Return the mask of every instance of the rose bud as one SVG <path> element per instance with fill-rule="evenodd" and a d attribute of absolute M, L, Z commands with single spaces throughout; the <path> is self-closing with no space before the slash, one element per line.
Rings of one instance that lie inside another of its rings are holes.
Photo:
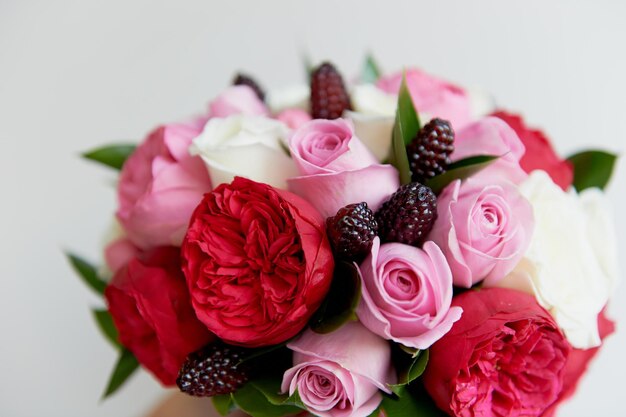
<path fill-rule="evenodd" d="M 330 334 L 318 334 L 308 329 L 295 340 L 287 345 L 293 352 L 293 366 L 284 373 L 282 384 L 282 391 L 292 395 L 297 391 L 302 402 L 312 414 L 322 417 L 367 417 L 378 407 L 382 399 L 381 390 L 391 393 L 387 385 L 396 383 L 396 376 L 391 361 L 389 343 L 370 332 L 358 322 L 349 322 Z"/>
<path fill-rule="evenodd" d="M 296 195 L 237 176 L 231 184 L 224 184 L 207 194 L 194 212 L 182 246 L 183 268 L 191 294 L 193 306 L 199 319 L 217 336 L 231 344 L 252 347 L 278 344 L 292 337 L 302 330 L 311 316 L 319 307 L 329 288 L 334 266 L 330 245 L 326 236 L 324 221 L 311 205 Z"/>
<path fill-rule="evenodd" d="M 293 134 L 289 142 L 292 157 L 301 175 L 288 180 L 289 189 L 313 204 L 324 217 L 332 216 L 341 208 L 349 204 L 365 201 L 374 212 L 387 198 L 399 188 L 399 178 L 397 170 L 390 165 L 381 165 L 374 156 L 354 134 L 353 125 L 344 119 L 328 120 L 317 119 L 304 124 Z"/>
<path fill-rule="evenodd" d="M 359 319 L 369 330 L 382 337 L 413 348 L 426 349 L 445 334 L 461 316 L 463 310 L 458 307 L 449 308 L 452 300 L 452 274 L 443 254 L 434 242 L 425 242 L 423 250 L 399 243 L 389 243 L 380 245 L 380 239 L 376 237 L 369 256 L 359 266 L 362 282 L 362 296 L 357 312 Z"/>
<path fill-rule="evenodd" d="M 189 154 L 188 148 L 192 140 L 200 131 L 192 125 L 172 124 L 160 127 L 151 133 L 127 160 L 123 166 L 119 179 L 118 192 L 119 207 L 116 214 L 132 243 L 142 249 L 149 249 L 157 246 L 180 245 L 192 212 L 202 198 L 203 194 L 211 190 L 211 181 L 202 160 Z"/>
<path fill-rule="evenodd" d="M 192 309 L 184 277 L 180 268 L 180 252 L 178 248 L 170 247 L 161 247 L 140 254 L 117 272 L 105 291 L 108 307 L 119 335 L 119 342 L 133 353 L 141 365 L 154 374 L 166 386 L 174 385 L 179 370 L 188 355 L 208 343 L 212 337 L 203 324 L 199 322 Z"/>
<path fill-rule="evenodd" d="M 533 230 L 534 224 L 532 207 L 513 184 L 506 182 L 497 183 L 470 178 L 462 182 L 458 180 L 446 187 L 438 198 L 437 205 L 438 218 L 428 238 L 436 243 L 442 250 L 451 268 L 455 285 L 467 288 L 483 280 L 487 284 L 495 283 L 511 272 L 522 257 L 529 245 Z"/>
<path fill-rule="evenodd" d="M 508 289 L 493 288 L 468 291 L 454 298 L 452 305 L 463 308 L 463 315 L 447 334 L 430 348 L 430 358 L 424 376 L 425 388 L 438 406 L 451 416 L 463 417 L 470 416 L 519 416 L 538 417 L 557 400 L 562 390 L 564 372 L 570 348 L 562 333 L 548 312 L 537 304 L 536 300 L 528 294 Z"/>

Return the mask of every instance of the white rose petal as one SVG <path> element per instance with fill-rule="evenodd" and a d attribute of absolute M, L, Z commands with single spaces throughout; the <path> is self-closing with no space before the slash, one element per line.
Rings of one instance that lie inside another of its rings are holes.
<path fill-rule="evenodd" d="M 281 112 L 283 110 L 291 108 L 298 108 L 307 111 L 309 110 L 310 94 L 310 90 L 309 86 L 302 84 L 303 85 L 298 85 L 270 91 L 268 94 L 267 101 L 269 107 L 274 114 Z"/>
<path fill-rule="evenodd" d="M 375 156 L 379 162 L 384 161 L 387 157 L 390 149 L 392 134 L 395 118 L 392 116 L 377 116 L 364 114 L 350 111 L 345 111 L 344 116 L 352 121 L 355 130 L 355 134 Z"/>
<path fill-rule="evenodd" d="M 287 188 L 286 179 L 298 175 L 292 160 L 285 151 L 283 145 L 289 130 L 286 125 L 276 120 L 263 117 L 235 115 L 225 118 L 214 118 L 209 120 L 205 126 L 203 132 L 193 140 L 190 150 L 191 154 L 200 156 L 207 166 L 213 186 L 217 187 L 220 183 L 230 183 L 236 175 L 244 177 L 279 188 Z"/>
<path fill-rule="evenodd" d="M 394 117 L 397 104 L 397 94 L 389 94 L 378 88 L 372 84 L 361 84 L 354 87 L 351 93 L 351 100 L 355 111 L 366 115 L 379 116 L 385 116 Z"/>
<path fill-rule="evenodd" d="M 585 349 L 601 345 L 597 324 L 597 317 L 608 301 L 617 281 L 616 251 L 614 229 L 607 199 L 600 190 L 587 190 L 578 195 L 573 191 L 565 194 L 544 171 L 535 171 L 520 186 L 520 190 L 533 206 L 535 218 L 535 231 L 529 248 L 524 258 L 512 273 L 498 285 L 522 289 L 531 288 L 541 305 L 550 311 L 572 345 L 577 348 Z"/>

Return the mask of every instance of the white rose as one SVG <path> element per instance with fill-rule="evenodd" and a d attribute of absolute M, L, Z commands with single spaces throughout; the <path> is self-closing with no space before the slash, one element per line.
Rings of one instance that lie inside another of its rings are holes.
<path fill-rule="evenodd" d="M 551 313 L 574 348 L 587 349 L 601 344 L 597 326 L 597 316 L 605 306 L 615 287 L 618 278 L 617 257 L 613 219 L 608 200 L 599 189 L 588 189 L 577 195 L 575 191 L 565 193 L 554 183 L 544 171 L 534 171 L 520 186 L 520 190 L 533 206 L 535 218 L 535 231 L 529 248 L 524 258 L 511 274 L 503 279 L 498 286 L 510 287 L 534 293 L 539 303 Z"/>
<path fill-rule="evenodd" d="M 284 142 L 288 133 L 288 127 L 279 121 L 263 117 L 253 116 L 234 115 L 226 118 L 213 118 L 208 121 L 202 133 L 194 139 L 190 148 L 191 154 L 200 156 L 206 164 L 214 188 L 223 183 L 229 183 L 237 176 L 241 176 L 279 188 L 287 188 L 286 179 L 298 175 L 295 165 L 285 150 Z"/>
<path fill-rule="evenodd" d="M 293 108 L 297 108 L 308 111 L 310 104 L 310 89 L 308 85 L 301 84 L 270 91 L 267 98 L 268 105 L 272 112 L 275 114 L 287 109 Z"/>
<path fill-rule="evenodd" d="M 394 124 L 397 101 L 397 95 L 384 92 L 372 84 L 363 84 L 354 86 L 351 92 L 351 100 L 354 110 L 345 112 L 344 116 L 350 119 L 353 123 L 356 135 L 369 149 L 379 161 L 384 161 L 387 157 L 390 149 L 392 132 Z"/>

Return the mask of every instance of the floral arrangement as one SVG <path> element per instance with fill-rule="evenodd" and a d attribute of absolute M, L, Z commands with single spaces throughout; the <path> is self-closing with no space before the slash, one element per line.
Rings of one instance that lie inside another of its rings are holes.
<path fill-rule="evenodd" d="M 603 190 L 611 175 L 616 156 L 600 150 L 585 151 L 562 160 L 542 132 L 529 128 L 520 117 L 494 108 L 486 95 L 456 86 L 415 68 L 384 76 L 370 56 L 357 82 L 348 86 L 334 65 L 326 62 L 308 71 L 309 85 L 265 94 L 253 78 L 241 75 L 210 103 L 207 113 L 183 122 L 161 125 L 138 144 L 110 145 L 87 153 L 83 156 L 118 170 L 116 229 L 105 249 L 105 266 L 98 268 L 70 253 L 69 260 L 87 284 L 104 298 L 107 307 L 93 310 L 98 325 L 120 354 L 104 396 L 112 395 L 140 365 L 165 386 L 176 386 L 189 395 L 211 397 L 217 410 L 224 415 L 238 408 L 255 417 L 277 417 L 305 412 L 322 417 L 411 416 L 552 416 L 561 402 L 572 395 L 590 360 L 615 326 L 603 313 L 618 278 L 611 211 Z"/>

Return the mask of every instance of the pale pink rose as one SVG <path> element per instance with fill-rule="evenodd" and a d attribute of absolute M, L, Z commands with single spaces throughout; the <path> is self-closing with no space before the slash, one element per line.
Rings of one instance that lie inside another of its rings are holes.
<path fill-rule="evenodd" d="M 357 315 L 364 326 L 381 337 L 418 349 L 427 349 L 449 331 L 453 324 L 461 317 L 462 309 L 458 307 L 450 307 L 453 293 L 453 280 L 451 271 L 444 255 L 437 245 L 430 241 L 425 243 L 422 249 L 399 243 L 387 243 L 380 246 L 380 240 L 376 236 L 369 256 L 362 262 L 359 268 L 362 281 L 362 298 L 357 310 Z"/>
<path fill-rule="evenodd" d="M 378 407 L 382 399 L 381 390 L 390 393 L 388 385 L 397 383 L 395 371 L 392 365 L 390 347 L 386 341 L 370 332 L 358 322 L 349 322 L 330 334 L 318 334 L 308 329 L 295 340 L 287 345 L 293 352 L 293 366 L 284 373 L 281 390 L 291 396 L 297 391 L 301 400 L 312 414 L 323 417 L 367 417 Z"/>
<path fill-rule="evenodd" d="M 476 178 L 508 180 L 516 184 L 521 183 L 529 176 L 521 167 L 519 162 L 525 152 L 525 147 L 513 129 L 501 119 L 494 117 L 485 117 L 464 127 L 456 132 L 454 145 L 455 149 L 451 156 L 452 161 L 457 161 L 468 157 L 480 155 L 488 155 L 499 156 L 497 160 L 474 176 Z"/>
<path fill-rule="evenodd" d="M 414 105 L 418 112 L 424 113 L 433 118 L 438 117 L 450 121 L 453 127 L 457 129 L 470 122 L 472 118 L 472 109 L 470 97 L 464 89 L 437 78 L 418 69 L 405 70 L 407 86 L 411 95 Z M 378 88 L 389 94 L 398 94 L 404 72 L 398 72 L 381 78 L 376 83 Z"/>
<path fill-rule="evenodd" d="M 234 115 L 257 116 L 269 116 L 269 110 L 265 104 L 260 100 L 252 88 L 245 85 L 231 86 L 225 90 L 209 104 L 209 111 L 210 117 L 217 117 L 222 118 Z"/>
<path fill-rule="evenodd" d="M 354 134 L 353 125 L 344 119 L 328 120 L 317 119 L 304 124 L 293 134 L 289 142 L 292 157 L 301 176 L 289 179 L 288 184 L 290 190 L 311 202 L 324 217 L 332 216 L 342 207 L 348 204 L 365 201 L 372 210 L 376 210 L 387 198 L 400 187 L 398 171 L 390 165 L 381 165 L 367 148 Z"/>
<path fill-rule="evenodd" d="M 144 249 L 167 245 L 180 245 L 193 210 L 202 199 L 203 194 L 211 190 L 211 184 L 207 170 L 200 158 L 189 154 L 188 149 L 193 138 L 200 133 L 198 129 L 189 125 L 179 124 L 170 124 L 156 128 L 128 159 L 123 166 L 119 179 L 118 192 L 119 207 L 116 214 L 130 241 L 138 247 Z"/>
<path fill-rule="evenodd" d="M 438 197 L 437 206 L 438 217 L 428 239 L 434 241 L 442 250 L 450 266 L 455 285 L 467 288 L 483 280 L 489 286 L 500 280 L 513 270 L 528 248 L 534 228 L 533 208 L 513 184 L 506 181 L 499 182 L 495 179 L 484 181 L 472 177 L 462 182 L 458 180 L 446 187 Z"/>
<path fill-rule="evenodd" d="M 313 119 L 308 112 L 302 109 L 298 108 L 290 108 L 282 111 L 276 116 L 276 119 L 282 122 L 286 125 L 291 129 L 295 130 L 301 127 L 305 123 Z"/>
<path fill-rule="evenodd" d="M 108 268 L 114 273 L 123 267 L 140 253 L 139 249 L 126 237 L 121 237 L 111 242 L 105 247 L 104 254 L 105 262 Z"/>

